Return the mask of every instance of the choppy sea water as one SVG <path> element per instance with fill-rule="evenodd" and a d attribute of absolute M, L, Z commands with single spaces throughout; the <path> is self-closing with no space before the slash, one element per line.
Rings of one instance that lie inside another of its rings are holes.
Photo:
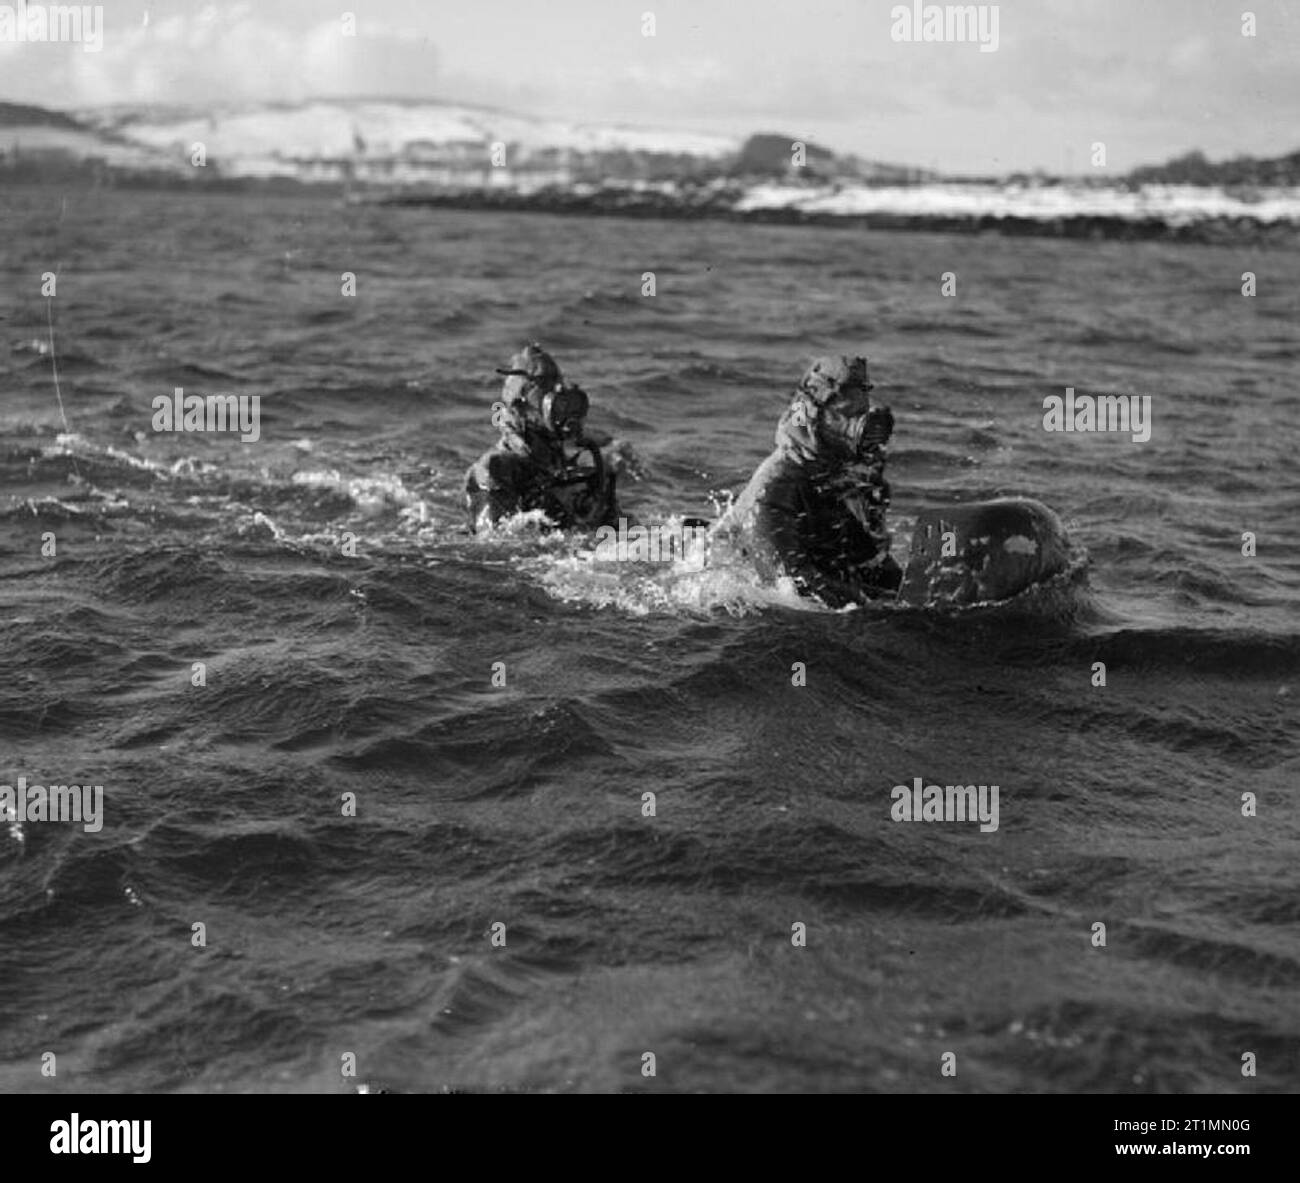
<path fill-rule="evenodd" d="M 1294 1091 L 1300 1081 L 1296 694 L 1300 695 L 1296 253 L 1227 248 L 359 208 L 332 200 L 22 188 L 5 191 L 0 316 L 0 782 L 103 784 L 104 828 L 29 821 L 0 829 L 0 1090 L 335 1090 L 367 1081 L 398 1090 Z M 493 368 L 535 336 L 593 396 L 592 424 L 627 442 L 623 503 L 641 522 L 715 513 L 765 454 L 792 383 L 814 353 L 863 351 L 897 420 L 890 469 L 900 553 L 918 509 L 1003 494 L 1031 495 L 1056 508 L 1089 558 L 1086 573 L 1059 594 L 975 612 L 825 611 L 731 570 L 596 565 L 578 540 L 521 530 L 492 539 L 460 532 L 463 469 L 492 439 Z M 261 439 L 152 432 L 151 400 L 174 389 L 261 396 Z M 1044 432 L 1042 400 L 1065 389 L 1152 396 L 1152 438 Z M 891 821 L 891 787 L 915 779 L 1000 786 L 999 826 Z M 56 401 L 48 315 L 68 426 Z M 43 272 L 58 272 L 57 298 L 41 298 Z M 1242 298 L 1242 272 L 1258 273 L 1258 296 Z"/>

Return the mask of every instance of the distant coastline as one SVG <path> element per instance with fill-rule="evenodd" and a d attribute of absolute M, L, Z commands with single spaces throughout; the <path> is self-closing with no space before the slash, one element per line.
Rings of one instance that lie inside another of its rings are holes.
<path fill-rule="evenodd" d="M 1078 238 L 1285 245 L 1300 242 L 1300 152 L 1271 159 L 1240 158 L 1215 164 L 1197 152 L 1126 174 L 1060 178 L 1041 173 L 1000 177 L 946 177 L 933 171 L 863 160 L 771 132 L 740 139 L 598 125 L 570 125 L 450 104 L 324 101 L 210 112 L 122 107 L 74 114 L 0 102 L 0 184 L 85 184 L 99 187 L 334 194 L 354 203 L 610 217 L 688 219 Z"/>
<path fill-rule="evenodd" d="M 686 186 L 675 191 L 639 190 L 616 186 L 573 188 L 553 186 L 530 191 L 476 190 L 352 196 L 359 203 L 421 207 L 680 220 L 702 219 L 785 225 L 810 225 L 877 230 L 906 230 L 1094 239 L 1149 240 L 1196 243 L 1300 244 L 1300 195 L 1294 217 L 1262 219 L 1237 212 L 1142 213 L 1140 204 L 1110 212 L 1079 208 L 1034 209 L 1014 199 L 1021 193 L 994 188 L 968 202 L 953 202 L 947 210 L 933 200 L 953 193 L 919 185 L 912 191 L 872 192 L 874 209 L 853 209 L 855 191 L 810 191 L 801 201 L 767 204 L 753 202 L 757 186 L 704 191 Z M 908 209 L 908 197 L 916 198 L 917 209 Z"/>

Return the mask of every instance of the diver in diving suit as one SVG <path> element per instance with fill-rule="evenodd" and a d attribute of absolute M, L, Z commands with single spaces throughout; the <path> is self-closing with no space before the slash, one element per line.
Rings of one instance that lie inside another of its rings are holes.
<path fill-rule="evenodd" d="M 581 387 L 565 383 L 553 357 L 534 342 L 513 356 L 509 365 L 496 371 L 505 376 L 501 398 L 493 407 L 493 422 L 500 432 L 500 441 L 469 468 L 465 483 L 465 501 L 471 532 L 490 526 L 509 515 L 540 508 L 556 528 L 589 530 L 618 523 L 620 513 L 615 494 L 615 475 L 610 469 L 597 442 L 586 434 L 585 421 L 590 402 Z M 590 456 L 590 465 L 579 464 L 584 452 Z"/>
<path fill-rule="evenodd" d="M 762 463 L 714 531 L 714 543 L 738 548 L 767 579 L 783 573 L 792 578 L 802 595 L 813 595 L 835 608 L 894 593 L 902 580 L 902 570 L 889 553 L 891 540 L 884 520 L 891 493 L 883 471 L 894 418 L 888 408 L 871 408 L 870 389 L 866 358 L 826 357 L 815 362 L 802 377 L 775 433 L 776 450 Z"/>
<path fill-rule="evenodd" d="M 738 548 L 765 579 L 789 575 L 802 595 L 816 597 L 833 608 L 887 597 L 915 607 L 988 603 L 1006 600 L 1071 569 L 1074 551 L 1059 517 L 1045 505 L 1031 498 L 1015 497 L 921 509 L 916 518 L 906 572 L 892 559 L 885 515 L 891 496 L 883 471 L 894 419 L 888 408 L 871 408 L 866 358 L 829 357 L 818 360 L 805 374 L 777 428 L 775 452 L 764 461 L 713 533 L 714 546 Z"/>

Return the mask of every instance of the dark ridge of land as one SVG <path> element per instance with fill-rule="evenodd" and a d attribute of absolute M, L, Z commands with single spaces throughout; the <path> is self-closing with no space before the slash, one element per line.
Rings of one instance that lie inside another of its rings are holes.
<path fill-rule="evenodd" d="M 88 131 L 84 124 L 63 113 L 37 106 L 0 102 L 0 127 L 49 127 L 66 130 L 79 131 Z"/>
<path fill-rule="evenodd" d="M 29 162 L 0 160 L 0 184 L 37 187 L 55 184 L 101 189 L 260 194 L 344 200 L 360 205 L 679 221 L 706 220 L 778 225 L 805 225 L 880 231 L 936 232 L 1120 241 L 1161 241 L 1196 244 L 1300 246 L 1300 223 L 1266 222 L 1247 217 L 1212 216 L 1177 224 L 1158 218 L 1131 218 L 1068 213 L 1046 218 L 985 214 L 829 213 L 782 207 L 746 210 L 734 208 L 743 187 L 683 186 L 675 193 L 623 188 L 576 191 L 561 187 L 525 192 L 491 189 L 471 189 L 437 192 L 383 192 L 336 182 L 305 182 L 292 178 L 223 177 L 214 171 L 199 175 L 113 169 L 100 162 Z"/>
<path fill-rule="evenodd" d="M 1271 223 L 1244 217 L 1210 217 L 1182 224 L 1172 224 L 1160 218 L 1132 219 L 1084 214 L 1037 218 L 1008 215 L 910 214 L 879 212 L 860 214 L 821 213 L 782 207 L 741 210 L 734 208 L 738 191 L 707 189 L 671 195 L 620 189 L 583 193 L 557 189 L 523 193 L 492 190 L 360 197 L 361 201 L 385 205 L 674 220 L 718 220 L 783 225 L 810 225 L 877 230 L 928 231 L 1107 240 L 1238 244 L 1243 243 L 1300 244 L 1300 226 L 1292 223 Z"/>
<path fill-rule="evenodd" d="M 1273 158 L 1239 157 L 1213 164 L 1198 150 L 1157 166 L 1144 166 L 1130 171 L 1128 178 L 1133 184 L 1178 184 L 1202 186 L 1247 187 L 1300 187 L 1300 151 Z"/>

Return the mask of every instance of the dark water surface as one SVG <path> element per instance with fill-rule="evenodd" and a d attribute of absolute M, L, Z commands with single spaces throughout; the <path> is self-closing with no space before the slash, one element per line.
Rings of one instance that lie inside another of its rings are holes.
<path fill-rule="evenodd" d="M 1052 1091 L 1290 1091 L 1300 1086 L 1300 894 L 1297 890 L 1300 505 L 1296 390 L 1300 254 L 1251 250 L 354 208 L 326 199 L 14 189 L 2 193 L 0 341 L 0 782 L 103 784 L 104 829 L 36 822 L 0 824 L 0 1090 L 340 1090 L 343 1054 L 356 1054 L 358 1078 L 405 1089 Z M 864 351 L 897 423 L 891 467 L 900 549 L 919 508 L 1006 493 L 1035 496 L 1057 508 L 1090 558 L 1085 582 L 1029 603 L 950 616 L 885 608 L 834 614 L 757 584 L 744 570 L 599 569 L 571 538 L 459 533 L 463 468 L 491 441 L 492 368 L 535 335 L 594 396 L 593 424 L 631 443 L 623 501 L 643 521 L 711 512 L 765 454 L 792 382 L 815 352 Z M 151 431 L 151 401 L 174 388 L 262 396 L 260 441 Z M 1152 395 L 1153 438 L 1044 432 L 1041 400 L 1072 385 L 1084 392 Z M 913 780 L 1000 786 L 1000 828 L 890 820 L 890 788 Z M 70 435 L 58 417 L 40 278 L 58 271 L 54 340 Z M 1259 297 L 1240 296 L 1245 270 L 1259 274 Z"/>

